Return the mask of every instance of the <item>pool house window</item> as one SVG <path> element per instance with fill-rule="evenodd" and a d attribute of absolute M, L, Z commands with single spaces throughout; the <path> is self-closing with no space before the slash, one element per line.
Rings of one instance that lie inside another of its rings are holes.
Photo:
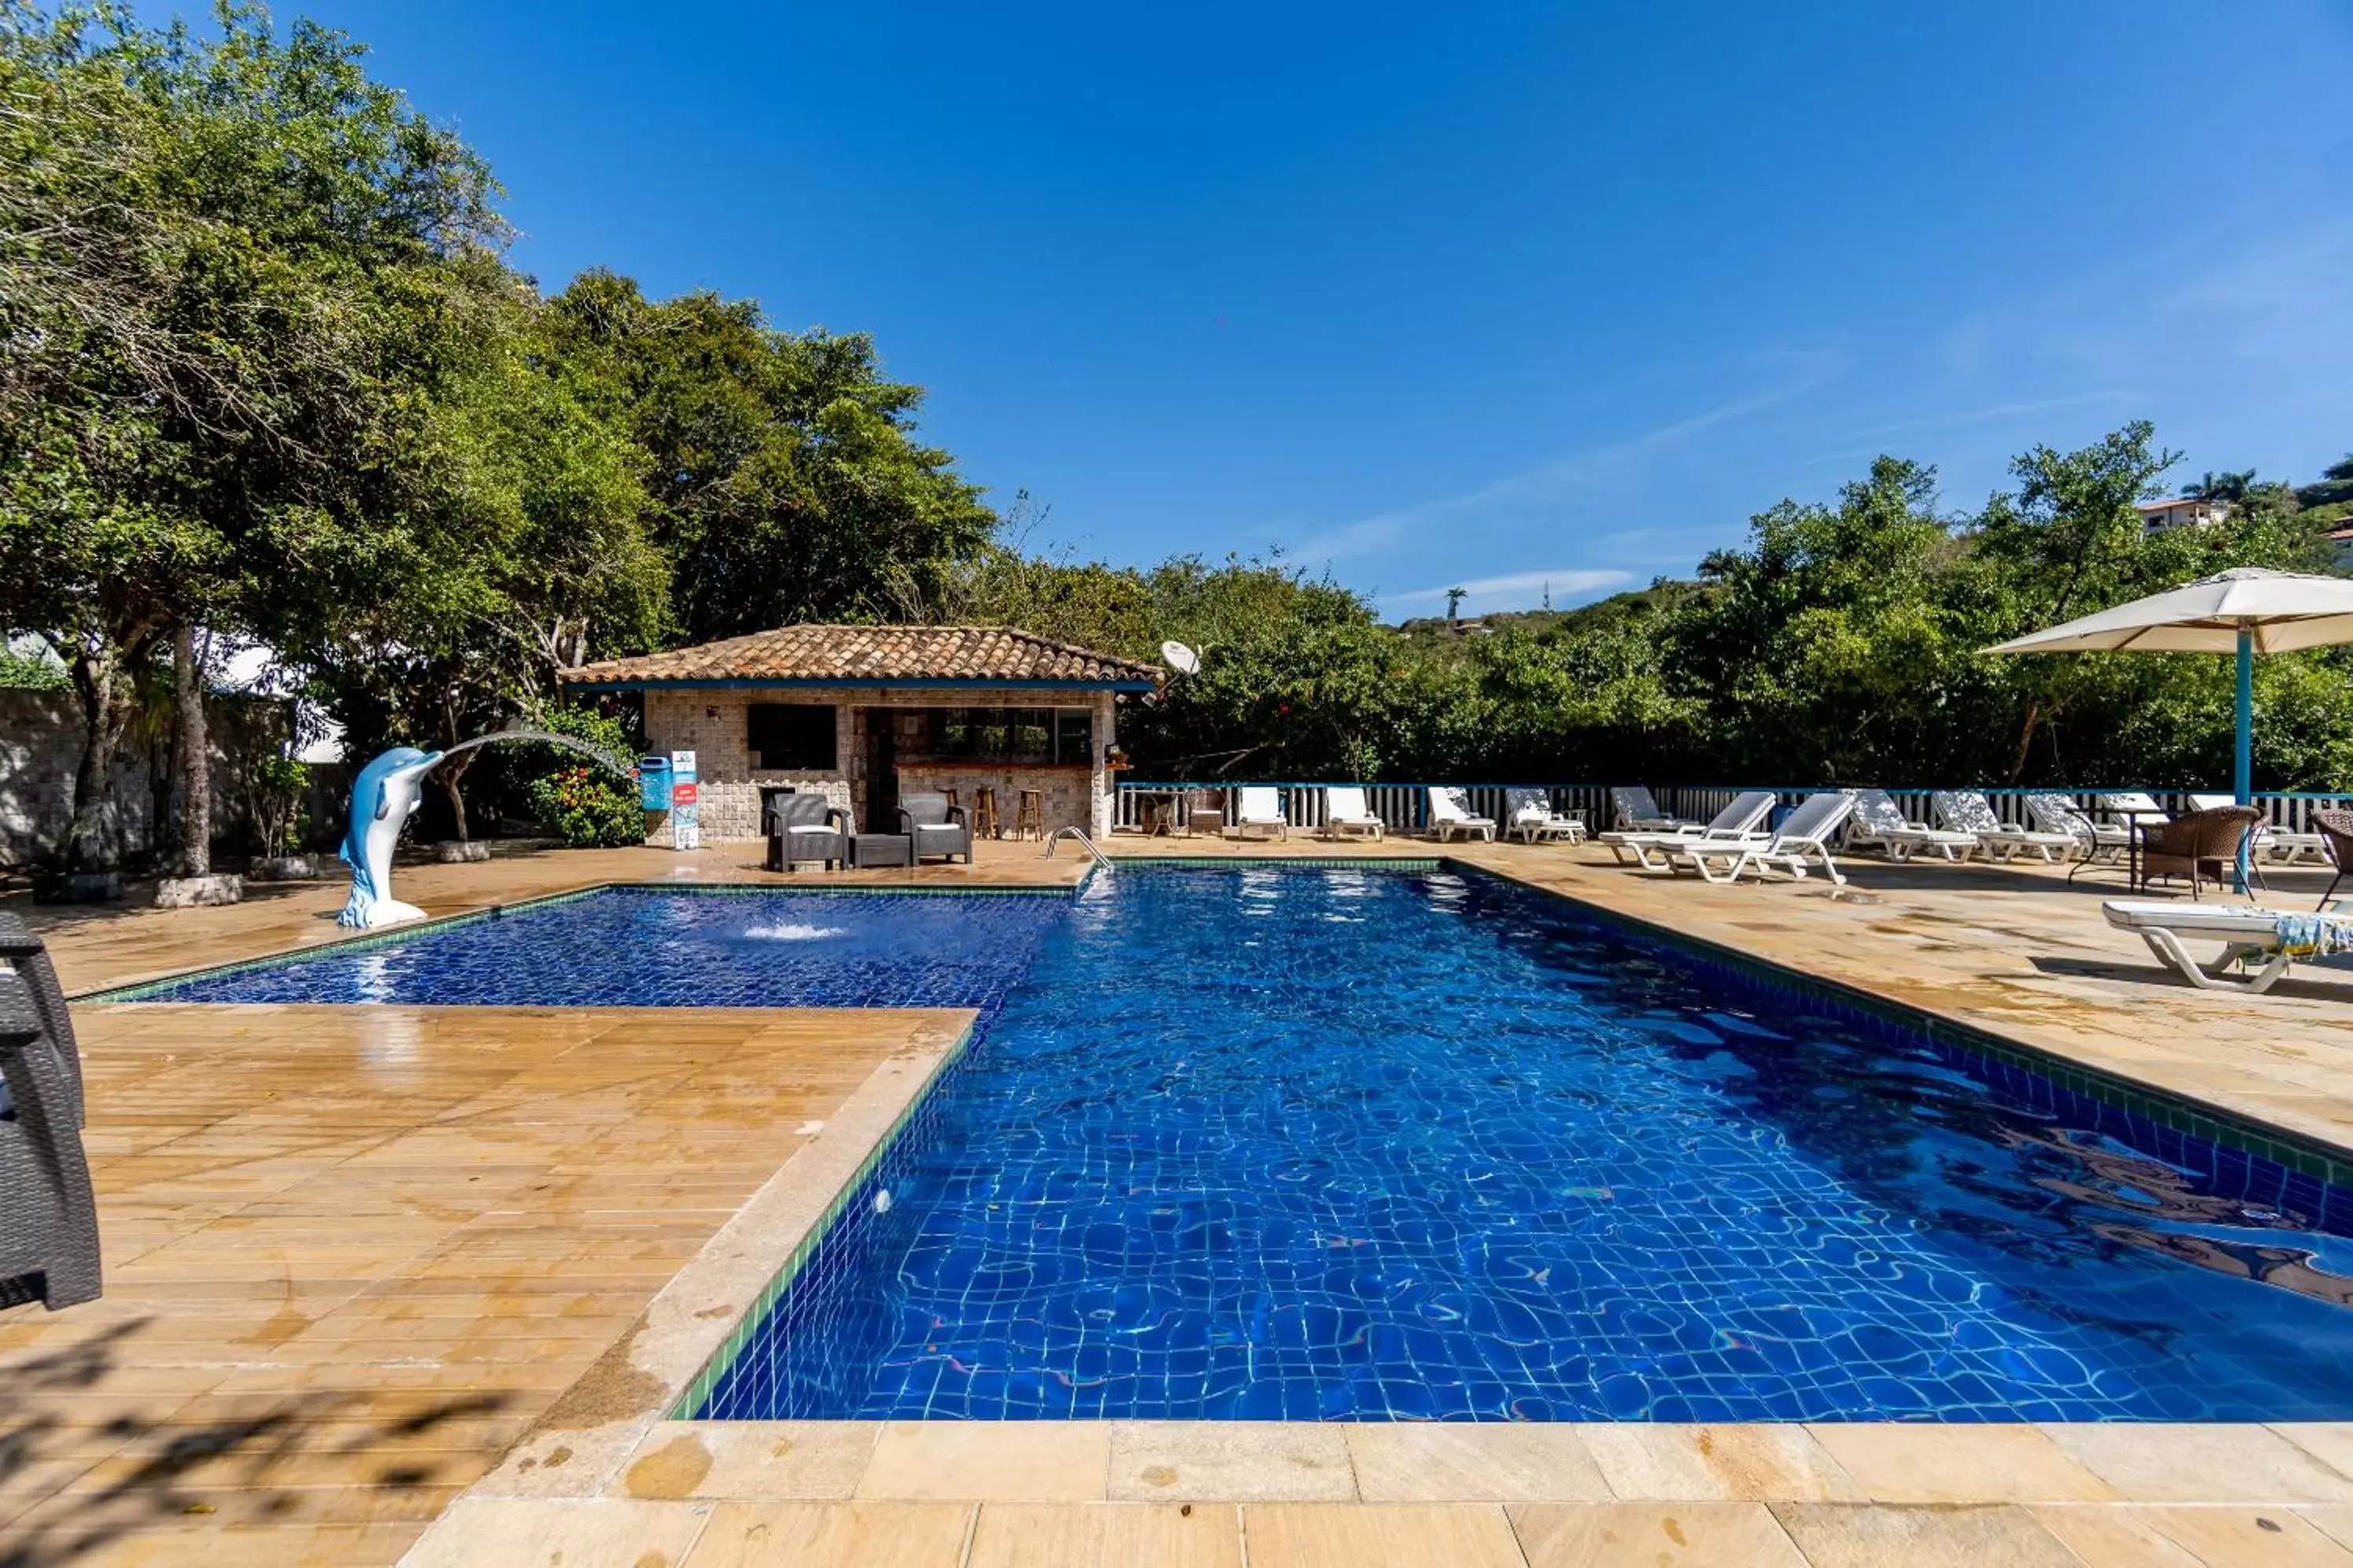
<path fill-rule="evenodd" d="M 956 707 L 913 710 L 901 716 L 902 753 L 936 762 L 967 762 L 997 764 L 1086 764 L 1092 759 L 1092 714 L 1082 709 Z"/>
<path fill-rule="evenodd" d="M 750 704 L 747 714 L 747 748 L 756 767 L 766 770 L 831 771 L 839 767 L 837 747 L 837 708 L 829 703 Z"/>

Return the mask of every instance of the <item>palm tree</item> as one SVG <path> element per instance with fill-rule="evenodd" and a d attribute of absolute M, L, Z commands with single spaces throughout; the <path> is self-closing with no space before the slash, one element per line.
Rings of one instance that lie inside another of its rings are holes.
<path fill-rule="evenodd" d="M 2256 469 L 2217 473 L 2210 469 L 2198 480 L 2183 488 L 2185 498 L 2236 504 L 2243 501 L 2256 482 Z"/>

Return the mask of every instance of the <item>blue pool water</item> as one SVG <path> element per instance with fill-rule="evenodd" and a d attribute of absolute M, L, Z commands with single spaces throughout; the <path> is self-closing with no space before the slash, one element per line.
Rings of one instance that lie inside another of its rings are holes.
<path fill-rule="evenodd" d="M 1123 870 L 1064 899 L 614 893 L 360 952 L 194 982 L 185 999 L 972 1005 L 984 1025 L 695 1413 L 713 1417 L 1099 1417 L 1409 1419 L 2261 1419 L 2353 1417 L 2353 1211 L 2346 1193 L 2054 1090 L 2049 1083 L 1616 931 L 1542 894 L 1444 872 L 1241 868 Z"/>
<path fill-rule="evenodd" d="M 406 1003 L 415 1005 L 993 1007 L 1027 966 L 1042 935 L 1065 919 L 1066 900 L 1039 894 L 883 895 L 823 891 L 683 893 L 623 887 L 364 945 L 222 973 L 141 992 L 142 999 L 188 1002 Z"/>

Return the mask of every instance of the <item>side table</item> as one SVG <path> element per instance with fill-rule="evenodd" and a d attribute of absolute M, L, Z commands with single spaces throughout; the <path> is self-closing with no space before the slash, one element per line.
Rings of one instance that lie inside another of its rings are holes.
<path fill-rule="evenodd" d="M 860 834 L 850 839 L 850 864 L 857 868 L 910 867 L 913 864 L 913 838 L 904 835 L 879 834 Z"/>

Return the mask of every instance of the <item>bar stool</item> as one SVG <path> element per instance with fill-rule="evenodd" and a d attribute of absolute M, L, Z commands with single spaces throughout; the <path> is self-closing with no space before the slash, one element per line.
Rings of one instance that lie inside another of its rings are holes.
<path fill-rule="evenodd" d="M 1024 788 L 1018 792 L 1017 815 L 1013 835 L 1015 838 L 1042 838 L 1042 790 Z"/>
<path fill-rule="evenodd" d="M 976 838 L 996 838 L 1001 837 L 994 786 L 976 786 L 973 792 L 974 797 L 971 811 L 970 829 Z"/>

